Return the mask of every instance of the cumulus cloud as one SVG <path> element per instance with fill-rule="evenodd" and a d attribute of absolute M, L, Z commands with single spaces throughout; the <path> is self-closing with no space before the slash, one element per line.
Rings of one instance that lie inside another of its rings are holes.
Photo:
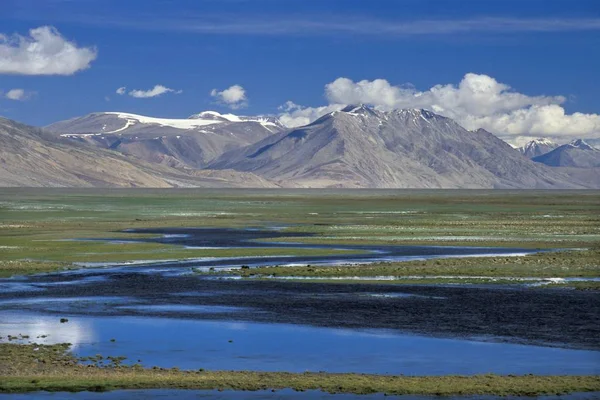
<path fill-rule="evenodd" d="M 283 124 L 288 127 L 295 127 L 307 125 L 322 116 L 328 113 L 341 110 L 346 105 L 340 104 L 332 104 L 320 107 L 303 107 L 291 101 L 287 101 L 285 104 L 279 107 L 280 113 L 279 118 L 282 123 Z"/>
<path fill-rule="evenodd" d="M 562 105 L 567 99 L 563 96 L 531 96 L 513 91 L 509 85 L 502 83 L 487 75 L 467 73 L 458 85 L 450 84 L 436 85 L 425 91 L 420 91 L 410 87 L 396 86 L 383 79 L 366 80 L 355 82 L 347 78 L 339 78 L 325 86 L 325 96 L 330 105 L 321 107 L 303 107 L 289 102 L 283 106 L 280 120 L 289 126 L 295 126 L 313 121 L 320 116 L 349 104 L 367 104 L 381 110 L 387 110 L 407 108 L 420 108 L 427 109 L 455 120 L 468 129 L 486 129 L 511 142 L 522 141 L 524 137 L 548 136 L 557 139 L 567 140 L 571 137 L 590 136 L 600 136 L 600 115 L 578 113 L 566 114 Z"/>
<path fill-rule="evenodd" d="M 241 86 L 236 84 L 222 91 L 218 91 L 217 89 L 213 89 L 209 94 L 213 97 L 221 104 L 228 106 L 229 108 L 236 109 L 247 107 L 248 104 L 245 89 Z"/>
<path fill-rule="evenodd" d="M 16 88 L 10 90 L 2 95 L 7 99 L 17 101 L 23 101 L 28 100 L 33 94 L 34 96 L 34 92 L 25 91 L 24 89 Z"/>
<path fill-rule="evenodd" d="M 78 47 L 75 43 L 64 38 L 54 27 L 44 26 L 29 30 L 29 36 L 23 36 L 16 34 L 11 36 L 0 34 L 0 74 L 41 75 L 71 75 L 79 71 L 87 69 L 97 56 L 97 50 L 92 47 Z"/>
<path fill-rule="evenodd" d="M 166 87 L 162 85 L 155 85 L 154 87 L 148 90 L 140 90 L 136 89 L 132 90 L 128 93 L 131 97 L 138 98 L 151 98 L 159 96 L 163 94 L 173 92 L 171 93 L 179 94 L 183 92 L 180 90 L 176 90 Z M 121 88 L 117 89 L 116 94 L 122 94 L 121 90 L 124 94 L 125 90 L 125 86 Z"/>
<path fill-rule="evenodd" d="M 114 92 L 119 95 L 124 95 L 126 92 L 126 87 L 120 87 Z"/>

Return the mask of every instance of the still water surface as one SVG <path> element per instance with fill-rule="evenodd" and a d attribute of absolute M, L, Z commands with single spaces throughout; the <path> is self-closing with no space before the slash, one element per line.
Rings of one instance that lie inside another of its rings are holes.
<path fill-rule="evenodd" d="M 439 338 L 402 334 L 395 331 L 342 329 L 283 324 L 149 317 L 93 317 L 69 316 L 69 322 L 61 324 L 58 317 L 32 313 L 4 312 L 0 313 L 0 331 L 4 335 L 26 334 L 39 343 L 53 343 L 70 342 L 77 355 L 127 356 L 130 363 L 141 361 L 143 366 L 177 367 L 185 369 L 286 371 L 295 372 L 314 371 L 374 373 L 378 374 L 433 375 L 457 374 L 466 375 L 486 373 L 509 374 L 600 374 L 600 352 L 507 343 Z M 35 337 L 49 335 L 44 339 Z"/>

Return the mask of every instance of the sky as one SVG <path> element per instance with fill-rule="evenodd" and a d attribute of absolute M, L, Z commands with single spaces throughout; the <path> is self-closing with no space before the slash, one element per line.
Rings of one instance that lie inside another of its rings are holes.
<path fill-rule="evenodd" d="M 155 0 L 0 0 L 0 115 L 37 127 L 94 112 L 119 111 L 168 118 L 183 118 L 204 110 L 250 115 L 263 114 L 278 115 L 287 126 L 300 126 L 347 104 L 364 103 L 385 111 L 400 108 L 425 108 L 456 120 L 468 129 L 484 128 L 517 145 L 534 137 L 550 137 L 562 143 L 580 137 L 600 137 L 600 1 L 594 0 Z"/>

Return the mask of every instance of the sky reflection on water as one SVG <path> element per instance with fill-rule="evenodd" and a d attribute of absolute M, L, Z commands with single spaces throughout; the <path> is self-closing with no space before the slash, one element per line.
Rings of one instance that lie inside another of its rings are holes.
<path fill-rule="evenodd" d="M 0 313 L 0 331 L 3 335 L 29 334 L 32 340 L 41 343 L 71 342 L 77 355 L 127 356 L 132 363 L 140 359 L 145 366 L 177 367 L 185 369 L 289 371 L 294 372 L 315 371 L 418 375 L 462 374 L 466 375 L 486 373 L 511 374 L 600 374 L 600 352 L 493 342 L 447 339 L 399 334 L 393 331 L 379 330 L 351 330 L 280 324 L 267 324 L 246 322 L 193 320 L 153 317 L 91 317 L 69 316 L 69 323 L 60 323 L 60 317 L 5 311 Z M 42 334 L 50 335 L 45 339 L 35 339 Z"/>

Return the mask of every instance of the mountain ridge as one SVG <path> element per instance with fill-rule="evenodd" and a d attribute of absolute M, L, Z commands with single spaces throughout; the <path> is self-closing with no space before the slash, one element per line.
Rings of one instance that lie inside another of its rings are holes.
<path fill-rule="evenodd" d="M 101 148 L 114 150 L 125 154 L 134 156 L 153 163 L 161 163 L 171 167 L 204 168 L 211 161 L 226 151 L 245 146 L 285 129 L 279 120 L 272 117 L 254 117 L 238 116 L 209 111 L 193 115 L 185 119 L 171 119 L 150 117 L 136 114 L 117 112 L 92 113 L 84 116 L 54 123 L 44 127 L 48 131 L 53 132 L 59 137 Z"/>
<path fill-rule="evenodd" d="M 533 161 L 547 165 L 551 167 L 593 168 L 600 167 L 600 151 L 594 147 L 590 146 L 584 139 L 575 139 L 569 143 L 562 145 L 551 151 L 537 157 L 532 158 Z"/>
<path fill-rule="evenodd" d="M 119 112 L 94 113 L 49 125 L 46 130 L 20 125 L 20 150 L 13 144 L 14 153 L 24 149 L 24 157 L 19 159 L 4 151 L 10 161 L 0 165 L 0 184 L 21 185 L 44 185 L 44 178 L 50 184 L 79 186 L 232 187 L 259 187 L 434 188 L 573 188 L 600 187 L 600 181 L 581 168 L 550 167 L 530 160 L 501 139 L 482 129 L 468 131 L 454 120 L 424 109 L 404 109 L 383 111 L 364 105 L 348 105 L 342 109 L 324 115 L 309 125 L 291 129 L 285 128 L 277 118 L 266 116 L 240 116 L 209 111 L 200 112 L 185 119 L 166 119 Z M 44 175 L 49 157 L 59 160 L 54 176 Z M 25 162 L 28 156 L 38 160 L 39 180 Z M 105 177 L 93 169 L 104 171 L 110 165 L 114 170 Z M 19 183 L 19 167 L 26 172 L 27 179 Z M 53 154 L 43 161 L 39 160 L 44 149 Z M 120 167 L 132 179 L 124 179 L 118 174 Z M 52 180 L 62 174 L 65 178 L 57 183 Z M 80 154 L 74 160 L 68 153 Z"/>
<path fill-rule="evenodd" d="M 175 169 L 164 165 L 154 164 L 110 150 L 95 147 L 63 139 L 43 130 L 0 117 L 0 186 L 5 187 L 150 187 L 161 188 L 184 187 L 241 187 L 248 185 L 273 188 L 278 186 L 256 175 L 227 170 L 220 171 Z"/>
<path fill-rule="evenodd" d="M 275 134 L 238 151 L 226 152 L 208 166 L 213 169 L 227 168 L 256 173 L 285 186 L 314 187 L 330 187 L 338 185 L 356 187 L 492 188 L 529 188 L 582 187 L 577 183 L 570 182 L 558 172 L 536 164 L 524 158 L 508 144 L 490 133 L 481 129 L 474 132 L 468 131 L 452 120 L 427 110 L 406 109 L 386 112 L 373 109 L 363 105 L 355 105 L 327 114 L 307 126 Z"/>
<path fill-rule="evenodd" d="M 518 148 L 521 153 L 528 158 L 533 158 L 547 153 L 553 150 L 559 146 L 559 144 L 547 138 L 539 138 L 531 141 L 519 148 Z"/>

